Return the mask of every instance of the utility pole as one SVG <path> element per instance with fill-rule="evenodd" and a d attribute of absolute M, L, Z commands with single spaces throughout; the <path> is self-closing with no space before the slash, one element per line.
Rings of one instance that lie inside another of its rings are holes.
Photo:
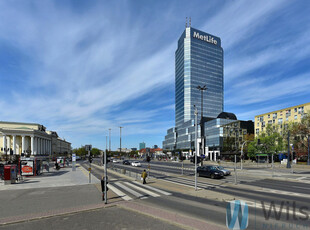
<path fill-rule="evenodd" d="M 120 126 L 119 129 L 120 127 L 120 155 L 122 151 L 121 144 L 121 129 L 124 128 Z"/>
<path fill-rule="evenodd" d="M 111 152 L 111 128 L 109 128 L 109 152 Z"/>
<path fill-rule="evenodd" d="M 202 86 L 204 87 L 198 86 L 197 85 L 197 89 L 200 90 L 201 94 L 201 118 L 200 122 L 201 134 L 201 156 L 205 155 L 204 154 L 205 142 L 204 134 L 204 130 L 203 113 L 203 91 L 207 90 L 206 85 Z M 202 159 L 201 162 L 201 166 L 203 163 L 203 158 L 200 159 Z"/>
<path fill-rule="evenodd" d="M 237 170 L 236 163 L 237 163 L 236 160 L 237 162 L 236 157 L 236 153 L 234 156 L 235 164 L 234 165 L 235 179 L 235 184 L 237 184 Z"/>
<path fill-rule="evenodd" d="M 107 178 L 108 180 L 107 172 L 108 174 L 107 169 L 107 148 L 104 153 L 104 167 L 105 177 L 104 184 L 105 182 L 104 190 L 105 200 L 105 204 L 107 204 Z"/>
<path fill-rule="evenodd" d="M 289 143 L 290 137 L 290 131 L 288 131 L 288 135 L 287 139 L 288 143 L 288 153 L 287 164 L 287 168 L 291 168 L 290 159 L 290 141 Z"/>
<path fill-rule="evenodd" d="M 308 133 L 308 158 L 307 165 L 310 165 L 310 156 L 309 147 L 310 147 L 309 144 L 310 146 L 309 141 L 310 143 L 309 137 L 310 137 Z"/>
<path fill-rule="evenodd" d="M 198 124 L 197 120 L 198 112 L 196 107 L 194 104 L 195 112 L 195 191 L 197 191 L 197 152 L 198 148 L 197 137 L 198 128 L 196 127 L 198 126 L 197 122 Z"/>

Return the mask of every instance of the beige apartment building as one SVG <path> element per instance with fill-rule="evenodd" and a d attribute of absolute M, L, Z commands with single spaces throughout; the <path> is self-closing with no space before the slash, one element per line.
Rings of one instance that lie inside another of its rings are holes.
<path fill-rule="evenodd" d="M 268 124 L 271 125 L 277 125 L 279 129 L 278 130 L 282 135 L 282 131 L 286 126 L 289 122 L 300 122 L 303 115 L 309 111 L 310 111 L 310 102 L 303 104 L 286 108 L 279 110 L 266 113 L 255 116 L 255 137 L 263 132 L 265 132 Z"/>
<path fill-rule="evenodd" d="M 0 121 L 0 155 L 17 155 L 40 156 L 48 156 L 52 154 L 58 154 L 71 153 L 71 144 L 65 140 L 58 137 L 57 133 L 53 131 L 46 131 L 46 127 L 42 125 L 34 123 L 8 122 Z"/>

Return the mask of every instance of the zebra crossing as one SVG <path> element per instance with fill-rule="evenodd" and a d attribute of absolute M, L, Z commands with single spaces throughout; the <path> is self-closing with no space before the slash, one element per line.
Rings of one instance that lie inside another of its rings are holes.
<path fill-rule="evenodd" d="M 128 201 L 136 199 L 146 199 L 150 197 L 159 197 L 163 195 L 167 196 L 172 195 L 172 194 L 168 192 L 148 185 L 142 184 L 136 181 L 129 181 L 131 182 L 125 181 L 119 181 L 115 182 L 110 182 L 107 187 L 124 200 Z"/>
<path fill-rule="evenodd" d="M 182 177 L 166 177 L 158 180 L 166 181 L 166 182 L 178 184 L 184 186 L 191 187 L 195 187 L 195 181 L 192 179 L 190 179 Z M 202 189 L 214 189 L 214 188 L 222 186 L 221 184 L 214 184 L 205 182 L 197 181 L 197 188 Z"/>

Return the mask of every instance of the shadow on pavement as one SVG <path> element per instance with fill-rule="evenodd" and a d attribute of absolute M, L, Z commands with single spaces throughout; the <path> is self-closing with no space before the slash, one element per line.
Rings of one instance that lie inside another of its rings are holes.
<path fill-rule="evenodd" d="M 45 177 L 56 176 L 60 176 L 64 174 L 70 172 L 68 171 L 63 171 L 59 170 L 61 171 L 46 172 L 45 172 L 41 175 L 39 176 Z"/>

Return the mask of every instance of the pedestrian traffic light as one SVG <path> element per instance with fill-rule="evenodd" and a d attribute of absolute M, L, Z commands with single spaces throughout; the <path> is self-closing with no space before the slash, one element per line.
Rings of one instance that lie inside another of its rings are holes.
<path fill-rule="evenodd" d="M 93 159 L 91 155 L 89 157 L 89 161 L 91 164 Z"/>
<path fill-rule="evenodd" d="M 151 161 L 150 156 L 147 156 L 146 159 L 147 162 L 150 162 Z"/>
<path fill-rule="evenodd" d="M 201 161 L 201 158 L 199 157 L 197 157 L 197 163 L 198 165 Z"/>
<path fill-rule="evenodd" d="M 109 163 L 110 161 L 109 157 L 111 157 L 106 154 L 106 162 Z M 103 165 L 105 163 L 104 156 L 103 156 L 102 160 L 103 158 L 103 163 L 102 161 Z"/>
<path fill-rule="evenodd" d="M 261 144 L 261 140 L 259 138 L 257 141 L 258 146 L 259 145 Z"/>

